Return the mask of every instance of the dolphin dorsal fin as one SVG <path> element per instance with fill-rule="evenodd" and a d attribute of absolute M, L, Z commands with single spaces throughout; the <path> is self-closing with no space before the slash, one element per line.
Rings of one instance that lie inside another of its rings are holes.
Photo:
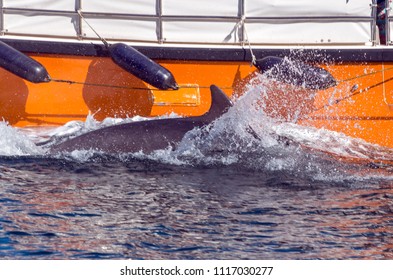
<path fill-rule="evenodd" d="M 219 87 L 215 85 L 211 85 L 210 87 L 211 95 L 211 106 L 209 110 L 206 114 L 203 115 L 203 119 L 209 122 L 213 121 L 228 111 L 229 108 L 233 106 L 233 104 L 228 97 Z"/>

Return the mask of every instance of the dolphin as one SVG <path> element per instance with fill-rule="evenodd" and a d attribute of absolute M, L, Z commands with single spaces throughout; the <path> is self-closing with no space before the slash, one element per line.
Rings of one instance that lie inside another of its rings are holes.
<path fill-rule="evenodd" d="M 269 78 L 273 78 L 281 82 L 303 87 L 307 89 L 316 90 L 324 90 L 328 88 L 336 86 L 338 83 L 331 74 L 331 73 L 321 67 L 309 65 L 300 61 L 284 59 L 279 57 L 272 56 L 268 56 L 254 61 L 254 65 L 258 68 L 260 72 L 265 73 Z"/>
<path fill-rule="evenodd" d="M 116 125 L 95 130 L 67 140 L 61 143 L 53 145 L 50 149 L 50 153 L 69 152 L 76 150 L 89 150 L 91 149 L 108 153 L 133 153 L 141 151 L 148 154 L 156 150 L 164 149 L 170 146 L 175 149 L 177 145 L 183 138 L 185 134 L 195 128 L 199 128 L 208 125 L 228 111 L 232 103 L 223 91 L 215 85 L 210 85 L 211 97 L 211 106 L 208 112 L 203 115 L 195 117 L 174 118 L 150 120 Z"/>

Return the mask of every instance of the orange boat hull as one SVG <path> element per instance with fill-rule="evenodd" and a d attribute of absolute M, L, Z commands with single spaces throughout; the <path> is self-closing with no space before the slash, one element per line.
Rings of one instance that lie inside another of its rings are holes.
<path fill-rule="evenodd" d="M 0 117 L 14 126 L 23 127 L 29 126 L 60 125 L 72 120 L 84 120 L 89 113 L 93 114 L 98 121 L 108 117 L 156 116 L 174 113 L 185 116 L 201 115 L 207 111 L 210 105 L 210 85 L 214 84 L 222 88 L 228 96 L 244 93 L 244 87 L 255 75 L 256 68 L 250 66 L 249 62 L 207 61 L 158 61 L 165 67 L 172 72 L 181 88 L 177 91 L 164 91 L 153 88 L 115 65 L 109 57 L 58 55 L 30 55 L 44 66 L 52 77 L 52 82 L 36 84 L 28 82 L 0 68 Z M 281 93 L 276 87 L 268 90 L 277 91 L 268 101 L 269 107 L 284 108 L 277 114 L 286 115 L 292 109 L 282 102 L 291 98 L 289 103 L 304 106 L 304 111 L 298 123 L 304 125 L 333 130 L 383 146 L 393 148 L 393 63 L 348 63 L 321 65 L 331 73 L 339 83 L 336 87 L 317 92 L 311 105 L 300 98 L 305 90 L 287 87 Z"/>

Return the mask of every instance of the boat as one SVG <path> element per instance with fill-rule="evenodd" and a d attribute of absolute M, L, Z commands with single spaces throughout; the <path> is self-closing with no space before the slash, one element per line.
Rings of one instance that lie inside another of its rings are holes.
<path fill-rule="evenodd" d="M 265 110 L 274 117 L 308 126 L 335 131 L 384 147 L 393 148 L 393 48 L 390 33 L 393 15 L 390 11 L 391 1 L 369 0 L 294 1 L 284 0 L 200 0 L 196 1 L 158 0 L 76 1 L 62 0 L 55 1 L 37 0 L 1 0 L 0 5 L 0 118 L 16 127 L 59 126 L 74 120 L 84 120 L 91 112 L 98 121 L 110 117 L 126 118 L 138 115 L 149 117 L 168 115 L 172 113 L 182 116 L 201 116 L 210 108 L 210 85 L 215 84 L 230 97 L 244 94 L 248 86 L 259 81 L 257 77 L 262 71 L 257 62 L 272 58 L 328 72 L 336 82 L 326 87 L 308 88 L 299 83 L 272 78 L 265 86 L 271 94 L 265 101 Z"/>

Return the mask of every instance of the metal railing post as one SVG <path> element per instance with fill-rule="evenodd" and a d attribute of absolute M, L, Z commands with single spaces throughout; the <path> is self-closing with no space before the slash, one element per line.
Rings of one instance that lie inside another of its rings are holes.
<path fill-rule="evenodd" d="M 371 25 L 371 41 L 372 45 L 376 45 L 377 43 L 377 15 L 378 17 L 377 10 L 377 0 L 372 0 L 371 9 L 371 14 L 372 18 Z"/>
<path fill-rule="evenodd" d="M 82 10 L 82 0 L 75 0 L 75 11 L 76 11 L 78 16 L 77 19 L 78 19 L 76 23 L 76 28 L 77 36 L 78 40 L 82 40 L 84 36 L 83 31 L 82 22 L 82 18 L 78 12 Z"/>
<path fill-rule="evenodd" d="M 3 36 L 5 34 L 4 25 L 4 15 L 3 4 L 4 6 L 3 0 L 0 0 L 0 36 Z"/>
<path fill-rule="evenodd" d="M 385 28 L 386 44 L 389 45 L 391 44 L 390 35 L 390 2 L 389 0 L 385 0 L 385 7 L 386 11 L 385 20 Z"/>
<path fill-rule="evenodd" d="M 245 0 L 239 0 L 239 12 L 238 14 L 239 18 L 239 22 L 242 22 L 241 29 L 239 36 L 239 42 L 242 44 L 246 43 L 244 41 L 246 36 L 245 35 L 245 26 L 244 28 L 245 22 Z"/>
<path fill-rule="evenodd" d="M 164 42 L 163 33 L 162 14 L 163 14 L 162 7 L 162 0 L 156 0 L 156 12 L 157 18 L 156 25 L 157 40 L 159 44 L 162 44 Z"/>

